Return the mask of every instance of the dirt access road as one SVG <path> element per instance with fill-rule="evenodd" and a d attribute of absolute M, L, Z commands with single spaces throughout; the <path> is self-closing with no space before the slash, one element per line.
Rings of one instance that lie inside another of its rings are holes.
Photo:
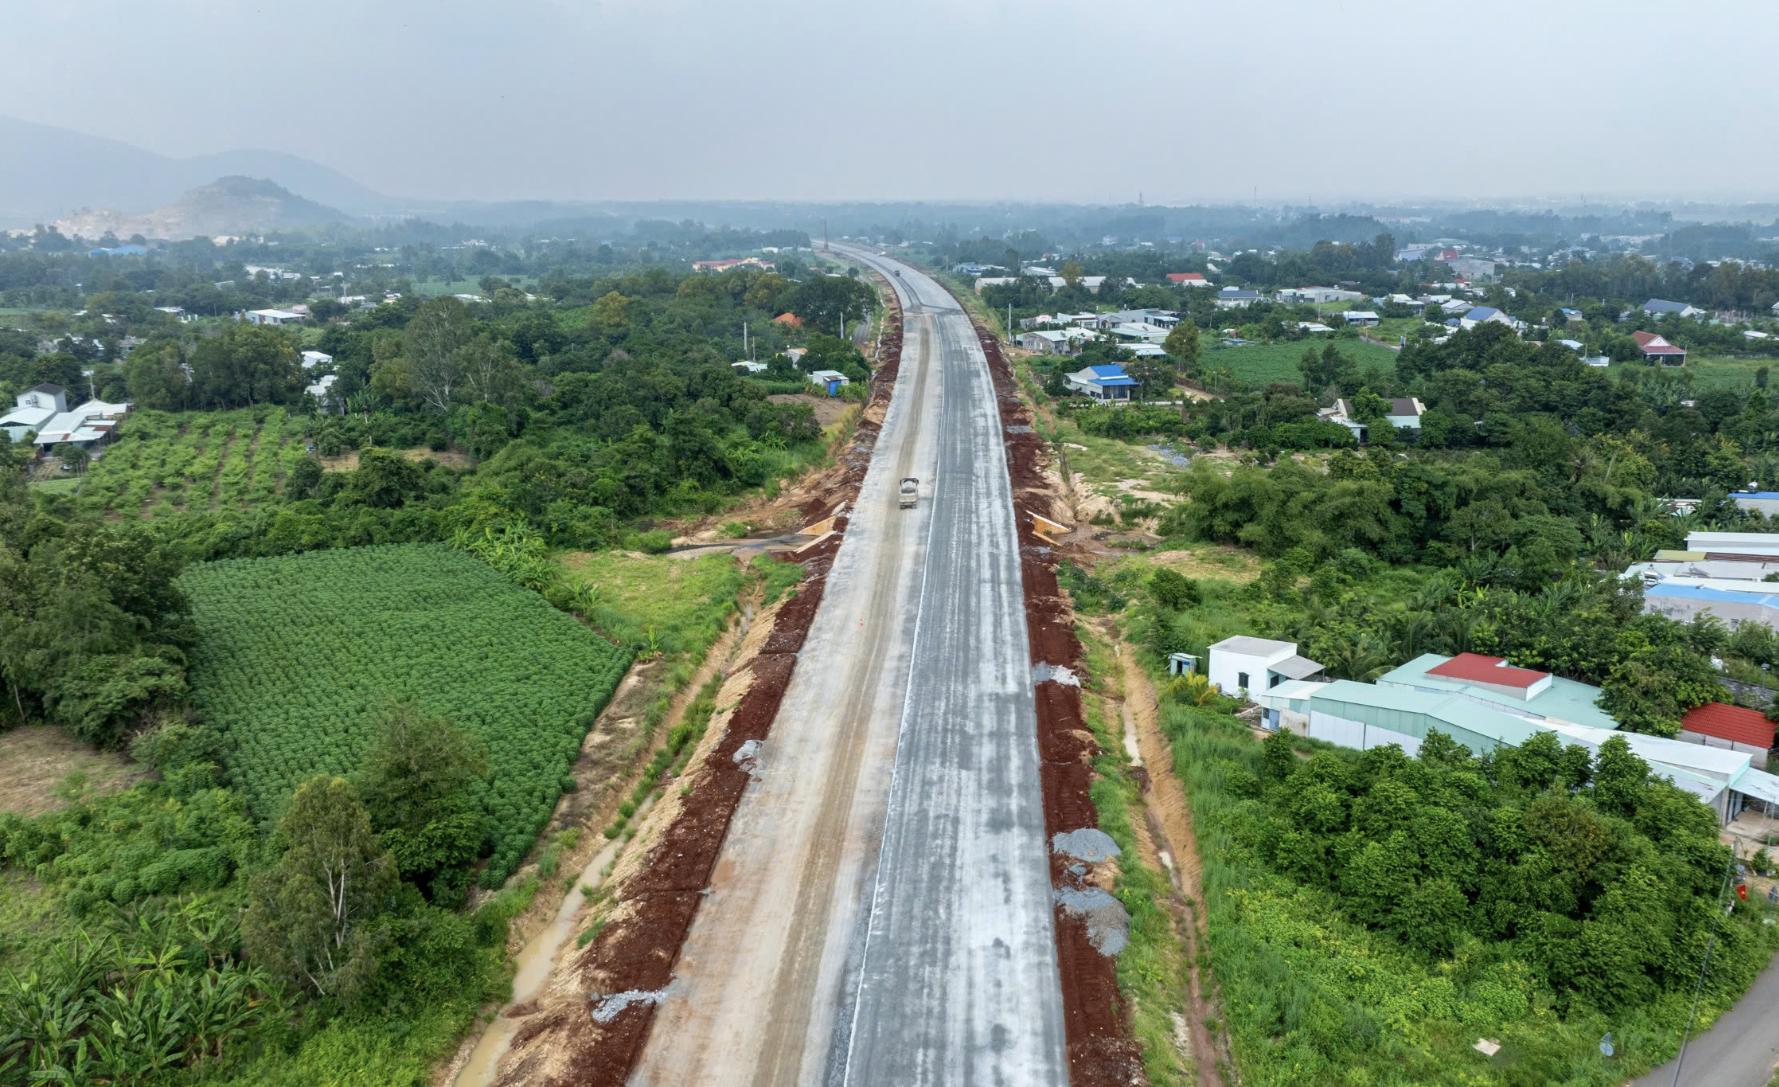
<path fill-rule="evenodd" d="M 1068 1079 L 1017 536 L 1000 426 L 985 360 L 966 316 L 942 287 L 912 269 L 860 251 L 844 253 L 888 275 L 905 307 L 905 337 L 897 389 L 822 601 L 749 790 L 742 800 L 631 1082 L 640 1085 L 778 1085 L 1063 1084 Z M 896 508 L 895 483 L 906 474 L 922 478 L 920 506 L 911 512 Z"/>

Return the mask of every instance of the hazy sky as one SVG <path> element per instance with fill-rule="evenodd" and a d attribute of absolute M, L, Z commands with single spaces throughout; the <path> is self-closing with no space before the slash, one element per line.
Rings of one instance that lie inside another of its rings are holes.
<path fill-rule="evenodd" d="M 1779 7 L 1773 0 L 1552 0 L 1451 4 L 1379 0 L 1364 4 L 1251 0 L 824 0 L 311 0 L 302 4 L 153 0 L 4 0 L 6 59 L 0 66 L 0 113 L 119 139 L 174 156 L 253 146 L 288 151 L 330 165 L 387 194 L 424 198 L 1036 199 L 1173 202 L 1418 197 L 1770 196 L 1779 193 Z"/>

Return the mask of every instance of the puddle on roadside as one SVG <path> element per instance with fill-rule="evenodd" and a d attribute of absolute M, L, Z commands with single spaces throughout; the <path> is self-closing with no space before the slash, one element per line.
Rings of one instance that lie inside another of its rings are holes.
<path fill-rule="evenodd" d="M 454 1082 L 454 1087 L 487 1087 L 494 1082 L 499 1063 L 506 1054 L 522 1020 L 505 1018 L 508 1009 L 540 997 L 562 949 L 576 933 L 588 902 L 580 887 L 587 885 L 597 890 L 603 882 L 602 870 L 613 862 L 626 844 L 621 836 L 607 844 L 588 862 L 577 879 L 571 883 L 552 923 L 526 943 L 514 960 L 517 968 L 513 983 L 513 996 L 488 1026 Z M 638 808 L 629 825 L 636 826 L 656 801 L 652 794 Z"/>

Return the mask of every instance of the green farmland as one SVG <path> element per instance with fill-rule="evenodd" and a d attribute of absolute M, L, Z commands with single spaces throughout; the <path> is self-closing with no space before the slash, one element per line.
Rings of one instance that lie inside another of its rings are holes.
<path fill-rule="evenodd" d="M 276 818 L 294 787 L 316 774 L 350 775 L 376 731 L 377 719 L 397 703 L 412 703 L 426 713 L 447 717 L 479 738 L 488 750 L 494 775 L 476 795 L 488 815 L 492 854 L 482 882 L 496 887 L 514 870 L 548 820 L 587 731 L 626 669 L 631 655 L 470 555 L 438 545 L 396 545 L 318 551 L 276 558 L 229 560 L 199 565 L 180 577 L 199 632 L 190 673 L 193 706 L 227 739 L 229 767 L 257 817 Z"/>
<path fill-rule="evenodd" d="M 1293 343 L 1251 344 L 1234 347 L 1208 347 L 1203 353 L 1199 365 L 1202 372 L 1210 376 L 1226 370 L 1235 379 L 1256 387 L 1275 382 L 1302 382 L 1302 376 L 1296 364 L 1306 350 L 1321 350 L 1326 342 L 1334 342 L 1341 353 L 1356 361 L 1362 373 L 1378 369 L 1394 376 L 1396 353 L 1382 346 L 1361 340 L 1307 340 Z"/>
<path fill-rule="evenodd" d="M 309 418 L 280 408 L 262 408 L 208 413 L 133 412 L 123 426 L 122 436 L 90 469 L 79 490 L 78 504 L 86 512 L 124 518 L 164 516 L 180 512 L 246 507 L 276 496 L 290 467 L 306 455 L 305 431 Z"/>

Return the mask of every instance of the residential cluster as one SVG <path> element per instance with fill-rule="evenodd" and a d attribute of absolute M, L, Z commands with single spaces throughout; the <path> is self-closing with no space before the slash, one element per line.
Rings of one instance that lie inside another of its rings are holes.
<path fill-rule="evenodd" d="M 1658 775 L 1700 798 L 1726 823 L 1750 808 L 1768 815 L 1779 802 L 1779 777 L 1765 771 L 1774 746 L 1775 724 L 1758 711 L 1723 702 L 1708 703 L 1685 714 L 1680 736 L 1670 739 L 1626 731 L 1599 705 L 1600 688 L 1481 654 L 1422 654 L 1368 683 L 1325 678 L 1321 664 L 1299 656 L 1295 643 L 1238 635 L 1208 647 L 1206 677 L 1222 693 L 1257 703 L 1263 729 L 1284 729 L 1339 746 L 1362 750 L 1394 743 L 1412 757 L 1435 729 L 1480 755 L 1521 744 L 1542 732 L 1554 735 L 1559 742 L 1596 752 L 1609 739 L 1620 736 Z M 1185 668 L 1197 663 L 1184 657 Z"/>

